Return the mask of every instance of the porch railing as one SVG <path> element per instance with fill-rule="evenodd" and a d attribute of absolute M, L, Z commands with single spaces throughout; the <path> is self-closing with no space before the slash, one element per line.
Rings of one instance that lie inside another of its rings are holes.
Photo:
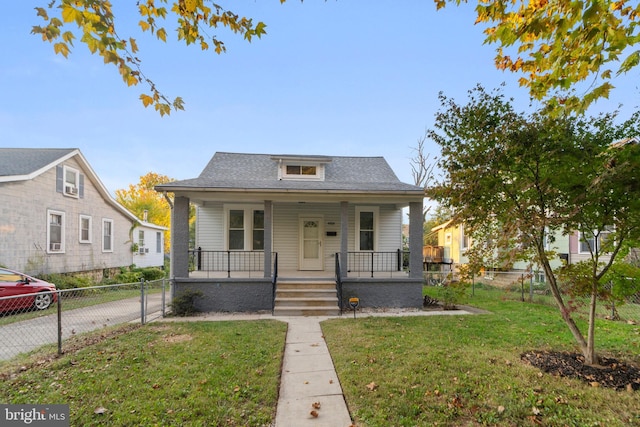
<path fill-rule="evenodd" d="M 389 252 L 347 252 L 348 257 L 347 264 L 349 273 L 356 272 L 365 272 L 370 273 L 371 277 L 374 277 L 374 273 L 379 272 L 387 272 L 389 273 L 407 271 L 408 269 L 409 252 L 398 249 L 397 251 Z"/>
<path fill-rule="evenodd" d="M 272 314 L 274 314 L 275 310 L 275 304 L 277 287 L 278 269 L 278 253 L 275 253 L 273 259 L 273 266 L 272 287 Z"/>
<path fill-rule="evenodd" d="M 264 272 L 264 251 L 211 251 L 199 249 L 189 251 L 189 263 L 191 271 L 218 272 L 226 272 L 229 279 L 232 272 Z"/>
<path fill-rule="evenodd" d="M 340 254 L 336 252 L 335 257 L 335 267 L 336 289 L 340 314 L 341 316 L 343 309 L 342 286 L 342 276 L 340 260 Z"/>

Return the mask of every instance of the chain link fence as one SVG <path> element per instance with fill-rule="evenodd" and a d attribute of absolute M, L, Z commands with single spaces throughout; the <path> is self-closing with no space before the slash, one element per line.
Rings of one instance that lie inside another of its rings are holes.
<path fill-rule="evenodd" d="M 8 360 L 24 353 L 28 353 L 45 345 L 57 346 L 58 355 L 63 353 L 65 342 L 70 338 L 92 331 L 131 322 L 144 324 L 149 321 L 166 316 L 168 289 L 168 279 L 151 281 L 142 280 L 136 283 L 120 284 L 61 290 L 0 298 L 0 361 Z"/>
<path fill-rule="evenodd" d="M 527 302 L 550 305 L 555 307 L 556 303 L 552 295 L 543 272 L 501 271 L 488 271 L 472 278 L 471 291 L 478 287 L 486 288 L 505 293 L 508 299 L 515 299 Z M 640 323 L 640 292 L 626 298 L 622 304 L 611 301 L 598 301 L 597 313 L 599 317 L 636 323 Z M 429 286 L 444 286 L 460 280 L 459 274 L 454 270 L 452 271 L 424 271 L 425 284 Z M 579 312 L 588 315 L 589 297 L 573 297 L 565 294 L 565 300 L 573 308 Z"/>

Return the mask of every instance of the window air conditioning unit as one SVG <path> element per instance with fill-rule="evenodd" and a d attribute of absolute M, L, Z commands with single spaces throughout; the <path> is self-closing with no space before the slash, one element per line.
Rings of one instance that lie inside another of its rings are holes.
<path fill-rule="evenodd" d="M 144 247 L 140 247 L 139 250 L 139 254 L 140 254 L 144 255 L 145 253 L 145 249 Z"/>
<path fill-rule="evenodd" d="M 50 246 L 51 250 L 54 251 L 60 251 L 61 249 L 61 243 L 51 243 Z"/>
<path fill-rule="evenodd" d="M 145 249 L 145 253 L 149 253 L 149 248 L 143 248 Z"/>
<path fill-rule="evenodd" d="M 73 185 L 65 185 L 65 194 L 73 195 L 77 195 L 78 191 L 76 187 Z"/>

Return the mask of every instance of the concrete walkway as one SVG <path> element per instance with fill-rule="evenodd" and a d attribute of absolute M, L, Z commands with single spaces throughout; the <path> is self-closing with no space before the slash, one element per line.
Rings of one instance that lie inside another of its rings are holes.
<path fill-rule="evenodd" d="M 165 318 L 158 321 L 185 321 L 245 320 L 268 319 L 283 321 L 288 324 L 280 383 L 279 398 L 276 411 L 275 427 L 350 427 L 352 422 L 338 377 L 321 330 L 320 322 L 331 318 L 327 317 L 280 316 L 276 318 L 270 314 L 255 314 L 233 313 L 225 314 L 207 313 L 193 318 Z M 448 315 L 468 315 L 484 311 L 460 306 L 461 310 L 443 311 L 415 310 L 386 310 L 358 313 L 356 318 L 373 317 L 394 317 Z M 347 319 L 353 314 L 347 311 L 341 316 Z"/>
<path fill-rule="evenodd" d="M 340 383 L 320 327 L 320 321 L 327 318 L 311 317 L 288 317 L 279 319 L 287 321 L 288 325 L 281 377 L 279 398 L 276 414 L 275 427 L 303 427 L 307 426 L 324 427 L 347 427 L 352 424 Z"/>

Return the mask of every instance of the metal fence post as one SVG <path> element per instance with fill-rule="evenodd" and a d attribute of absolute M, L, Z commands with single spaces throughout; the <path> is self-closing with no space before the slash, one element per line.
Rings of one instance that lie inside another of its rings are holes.
<path fill-rule="evenodd" d="M 141 300 L 140 298 L 141 304 L 141 324 L 144 325 L 145 323 L 145 301 L 144 282 L 144 278 L 141 278 L 140 286 L 141 292 Z"/>
<path fill-rule="evenodd" d="M 57 324 L 58 346 L 58 355 L 62 355 L 62 314 L 61 305 L 62 293 L 58 291 L 57 296 Z"/>
<path fill-rule="evenodd" d="M 162 318 L 166 317 L 165 305 L 166 303 L 166 278 L 163 277 L 162 282 L 162 289 L 161 302 L 161 306 Z"/>

